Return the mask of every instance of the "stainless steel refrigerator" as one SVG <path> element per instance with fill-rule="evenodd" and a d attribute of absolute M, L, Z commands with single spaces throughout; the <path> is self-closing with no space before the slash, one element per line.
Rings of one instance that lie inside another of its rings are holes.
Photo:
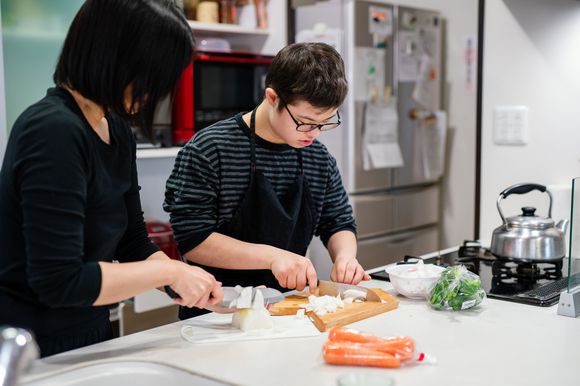
<path fill-rule="evenodd" d="M 323 41 L 335 46 L 345 61 L 350 88 L 348 97 L 341 111 L 345 121 L 342 127 L 324 133 L 319 137 L 336 159 L 355 214 L 358 227 L 358 259 L 366 269 L 400 260 L 407 254 L 416 255 L 439 248 L 440 194 L 444 160 L 445 114 L 441 112 L 442 78 L 442 21 L 438 12 L 391 5 L 383 2 L 358 0 L 330 0 L 295 8 L 297 41 Z M 308 252 L 321 276 L 326 276 L 330 269 L 328 255 L 319 240 L 314 240 Z"/>

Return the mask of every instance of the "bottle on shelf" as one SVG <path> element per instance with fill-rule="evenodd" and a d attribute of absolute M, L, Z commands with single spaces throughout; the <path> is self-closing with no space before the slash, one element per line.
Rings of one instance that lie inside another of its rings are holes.
<path fill-rule="evenodd" d="M 220 16 L 219 19 L 220 23 L 229 24 L 237 24 L 237 13 L 236 4 L 235 0 L 220 0 L 219 3 Z"/>
<path fill-rule="evenodd" d="M 256 9 L 257 20 L 258 28 L 263 29 L 269 28 L 268 27 L 268 22 L 267 17 L 266 4 L 267 0 L 254 0 L 254 4 Z"/>
<path fill-rule="evenodd" d="M 188 20 L 196 20 L 196 9 L 199 2 L 199 0 L 183 0 L 183 7 L 185 15 Z"/>
<path fill-rule="evenodd" d="M 208 1 L 210 0 L 205 0 L 198 3 L 196 9 L 196 20 L 200 22 L 211 23 L 219 23 L 219 4 L 216 0 Z"/>

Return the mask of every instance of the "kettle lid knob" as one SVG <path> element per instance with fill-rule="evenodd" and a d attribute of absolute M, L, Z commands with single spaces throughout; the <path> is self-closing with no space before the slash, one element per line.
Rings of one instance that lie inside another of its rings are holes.
<path fill-rule="evenodd" d="M 530 217 L 534 217 L 535 215 L 536 208 L 534 207 L 522 207 L 522 216 Z"/>

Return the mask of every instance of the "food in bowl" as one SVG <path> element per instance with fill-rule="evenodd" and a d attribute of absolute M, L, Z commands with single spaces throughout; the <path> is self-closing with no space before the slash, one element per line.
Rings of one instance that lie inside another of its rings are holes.
<path fill-rule="evenodd" d="M 390 281 L 393 286 L 398 293 L 409 298 L 416 299 L 425 299 L 430 288 L 440 277 L 445 268 L 431 264 L 424 264 L 421 259 L 417 264 L 407 264 L 397 265 L 387 268 L 386 271 L 389 275 Z"/>

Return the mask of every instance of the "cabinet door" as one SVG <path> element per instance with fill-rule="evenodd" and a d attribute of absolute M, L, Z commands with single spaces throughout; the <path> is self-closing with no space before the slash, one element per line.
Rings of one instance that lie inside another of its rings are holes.
<path fill-rule="evenodd" d="M 439 232 L 437 227 L 430 227 L 421 230 L 359 241 L 358 246 L 358 260 L 365 269 L 369 269 L 396 262 L 403 260 L 405 255 L 409 255 L 418 256 L 430 252 L 436 251 L 438 247 Z"/>
<path fill-rule="evenodd" d="M 393 228 L 399 230 L 414 228 L 437 223 L 439 220 L 439 211 L 440 189 L 439 185 L 435 185 L 419 190 L 414 190 L 407 193 L 394 195 L 394 204 L 395 216 Z"/>
<path fill-rule="evenodd" d="M 370 194 L 350 197 L 357 224 L 357 233 L 359 238 L 366 238 L 391 232 L 395 229 L 395 209 L 394 207 L 395 199 L 392 195 L 383 193 L 377 194 Z"/>

